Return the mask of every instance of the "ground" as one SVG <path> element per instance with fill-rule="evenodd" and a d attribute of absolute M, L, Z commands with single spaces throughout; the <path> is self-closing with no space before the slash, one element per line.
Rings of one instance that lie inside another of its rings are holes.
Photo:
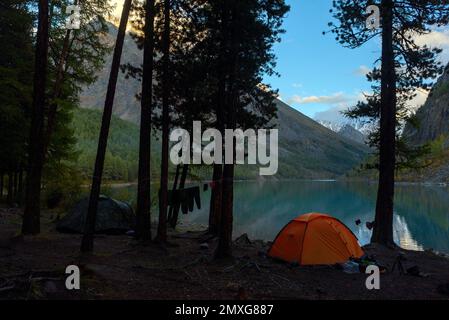
<path fill-rule="evenodd" d="M 143 246 L 135 242 L 131 237 L 100 235 L 95 238 L 95 254 L 82 256 L 79 252 L 81 236 L 62 234 L 55 231 L 54 220 L 55 216 L 49 212 L 43 213 L 41 234 L 37 236 L 19 236 L 21 211 L 17 209 L 0 209 L 0 299 L 195 299 L 384 299 L 449 299 L 449 258 L 430 252 L 416 252 L 372 246 L 364 247 L 365 252 L 374 256 L 379 263 L 387 267 L 388 271 L 381 275 L 381 290 L 368 291 L 365 285 L 367 274 L 348 274 L 335 266 L 300 267 L 274 261 L 265 256 L 269 244 L 258 241 L 249 242 L 243 237 L 234 243 L 234 259 L 213 261 L 213 251 L 216 239 L 205 240 L 203 232 L 170 232 L 170 245 L 166 247 L 154 244 Z M 65 289 L 65 267 L 74 264 L 81 268 L 81 291 L 69 291 Z M 419 276 L 400 274 L 398 270 L 392 271 L 392 265 L 399 255 L 403 256 L 405 268 L 417 266 L 420 272 Z"/>

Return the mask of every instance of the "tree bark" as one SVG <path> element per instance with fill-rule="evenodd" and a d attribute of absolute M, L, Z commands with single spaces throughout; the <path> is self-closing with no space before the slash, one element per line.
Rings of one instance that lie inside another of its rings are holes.
<path fill-rule="evenodd" d="M 8 205 L 12 205 L 14 197 L 13 196 L 14 192 L 13 191 L 14 186 L 13 185 L 13 174 L 14 173 L 10 172 L 8 174 L 8 188 L 7 201 Z"/>
<path fill-rule="evenodd" d="M 18 202 L 17 198 L 18 194 L 18 172 L 19 171 L 15 170 L 13 176 L 13 202 Z"/>
<path fill-rule="evenodd" d="M 376 213 L 374 227 L 371 242 L 378 243 L 390 246 L 394 245 L 393 234 L 394 187 L 395 181 L 395 151 L 396 119 L 396 81 L 395 60 L 393 46 L 393 8 L 394 4 L 392 0 L 382 0 L 382 19 L 383 23 L 382 38 L 381 101 L 380 130 L 380 148 L 379 171 L 379 182 L 376 206 Z"/>
<path fill-rule="evenodd" d="M 162 94 L 162 145 L 161 168 L 160 194 L 159 205 L 159 219 L 158 226 L 157 241 L 163 243 L 167 242 L 167 215 L 168 193 L 169 145 L 169 109 L 170 81 L 169 69 L 170 61 L 170 13 L 171 7 L 170 0 L 164 0 L 164 18 L 163 49 L 163 54 L 162 87 L 163 85 Z"/>
<path fill-rule="evenodd" d="M 141 114 L 140 134 L 139 157 L 138 189 L 137 204 L 137 238 L 143 241 L 150 241 L 152 237 L 151 232 L 151 179 L 151 172 L 150 168 L 151 156 L 151 122 L 153 83 L 153 74 L 154 32 L 154 0 L 147 0 L 145 10 L 145 28 L 143 72 L 142 85 Z"/>
<path fill-rule="evenodd" d="M 214 235 L 218 235 L 219 228 L 221 216 L 221 203 L 222 189 L 223 167 L 221 164 L 214 164 L 213 171 L 211 195 L 210 207 L 209 218 L 209 225 L 208 232 Z"/>
<path fill-rule="evenodd" d="M 70 44 L 71 29 L 68 29 L 64 38 L 63 46 L 61 54 L 58 63 L 56 76 L 55 81 L 53 87 L 53 91 L 51 99 L 51 103 L 48 111 L 47 120 L 47 124 L 45 136 L 44 151 L 44 158 L 46 155 L 49 147 L 55 126 L 57 110 L 58 110 L 58 105 L 55 100 L 60 97 L 64 78 L 64 66 L 67 60 L 68 54 L 69 54 Z"/>
<path fill-rule="evenodd" d="M 237 36 L 239 31 L 235 30 L 235 25 L 232 21 L 237 13 L 236 2 L 233 0 L 226 0 L 223 9 L 223 28 L 225 48 L 230 48 L 223 52 L 228 52 L 225 59 L 227 82 L 225 81 L 225 113 L 225 121 L 227 129 L 235 129 L 236 125 L 235 110 L 238 97 L 238 91 L 236 87 L 237 66 L 238 62 L 237 58 L 238 54 L 238 41 Z M 221 211 L 221 216 L 219 228 L 219 242 L 215 254 L 215 258 L 224 258 L 232 256 L 232 242 L 233 220 L 233 185 L 235 165 L 234 166 L 235 159 L 233 159 L 233 163 L 229 164 L 224 163 L 223 170 L 222 188 Z M 225 146 L 234 148 L 233 154 L 235 158 L 235 139 L 233 139 L 232 146 Z M 231 4 L 228 10 L 228 1 Z"/>
<path fill-rule="evenodd" d="M 106 96 L 98 146 L 90 196 L 87 216 L 85 226 L 84 235 L 82 240 L 81 249 L 82 252 L 93 252 L 94 236 L 99 197 L 100 195 L 101 183 L 110 125 L 112 115 L 112 111 L 114 99 L 122 52 L 125 35 L 131 4 L 131 0 L 125 0 L 122 13 L 115 46 Z"/>
<path fill-rule="evenodd" d="M 22 203 L 23 191 L 23 171 L 22 167 L 19 171 L 18 180 L 18 185 L 17 198 L 17 202 L 20 207 Z"/>
<path fill-rule="evenodd" d="M 3 195 L 4 181 L 4 173 L 2 173 L 4 172 L 0 173 L 0 203 L 3 199 Z"/>
<path fill-rule="evenodd" d="M 223 171 L 222 201 L 221 219 L 219 230 L 219 240 L 215 255 L 216 258 L 224 258 L 232 256 L 232 241 L 233 219 L 233 190 L 234 168 L 234 164 L 225 164 Z"/>
<path fill-rule="evenodd" d="M 35 66 L 33 92 L 32 117 L 30 129 L 28 169 L 27 175 L 25 207 L 24 211 L 22 229 L 22 234 L 36 234 L 40 233 L 40 206 L 41 184 L 44 155 L 44 124 L 45 102 L 45 93 L 47 76 L 48 54 L 49 30 L 48 0 L 39 0 L 38 26 L 36 43 Z"/>

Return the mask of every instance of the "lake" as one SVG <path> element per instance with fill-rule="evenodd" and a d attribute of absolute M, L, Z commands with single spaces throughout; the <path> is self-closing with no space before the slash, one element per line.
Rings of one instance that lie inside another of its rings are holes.
<path fill-rule="evenodd" d="M 319 181 L 277 181 L 249 182 L 235 182 L 234 211 L 234 238 L 246 232 L 250 239 L 259 239 L 272 241 L 285 224 L 299 215 L 311 212 L 327 213 L 341 220 L 354 232 L 362 246 L 370 241 L 371 232 L 365 226 L 366 221 L 374 221 L 374 215 L 377 185 L 363 182 Z M 449 188 L 437 186 L 407 185 L 396 186 L 396 192 L 394 224 L 394 237 L 396 242 L 405 249 L 418 250 L 432 249 L 439 252 L 449 254 Z M 202 208 L 187 215 L 182 215 L 182 222 L 203 225 L 207 226 L 210 194 L 210 189 L 201 193 Z M 126 187 L 130 198 L 135 197 L 135 187 Z M 112 191 L 112 196 L 116 193 L 123 193 L 122 188 Z M 359 219 L 363 222 L 359 227 L 354 222 Z"/>

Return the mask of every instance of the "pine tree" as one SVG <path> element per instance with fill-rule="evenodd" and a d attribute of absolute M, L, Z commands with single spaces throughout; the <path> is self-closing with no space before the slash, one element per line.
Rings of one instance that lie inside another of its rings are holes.
<path fill-rule="evenodd" d="M 159 216 L 157 241 L 161 243 L 167 242 L 167 229 L 168 185 L 169 163 L 169 133 L 170 125 L 169 106 L 171 70 L 170 69 L 170 55 L 171 33 L 170 22 L 171 4 L 171 0 L 164 0 L 163 8 L 164 22 L 162 40 L 162 51 L 163 55 L 162 60 L 162 140 L 161 178 L 160 183 Z"/>
<path fill-rule="evenodd" d="M 131 0 L 126 0 L 124 3 L 114 50 L 113 57 L 105 102 L 98 146 L 92 183 L 87 216 L 81 247 L 81 252 L 93 252 L 94 236 L 99 198 L 105 158 L 110 124 L 112 116 L 112 111 L 122 52 L 127 24 L 131 7 Z"/>
<path fill-rule="evenodd" d="M 31 123 L 30 129 L 28 169 L 27 172 L 25 209 L 23 217 L 22 234 L 38 234 L 40 231 L 40 204 L 41 184 L 43 164 L 44 134 L 45 106 L 45 93 L 47 77 L 48 55 L 49 29 L 49 8 L 47 0 L 39 0 L 38 26 L 37 33 L 34 78 L 33 97 Z"/>
<path fill-rule="evenodd" d="M 155 7 L 154 0 L 147 0 L 145 6 L 144 38 L 143 53 L 144 56 L 142 78 L 141 113 L 140 136 L 139 161 L 138 186 L 137 211 L 137 231 L 138 237 L 144 241 L 151 241 L 151 217 L 150 212 L 151 208 L 150 189 L 150 181 L 151 177 L 150 164 L 151 140 L 151 117 L 153 98 L 153 75 L 154 35 L 154 25 Z"/>
<path fill-rule="evenodd" d="M 0 46 L 2 50 L 0 57 L 0 161 L 0 202 L 3 197 L 4 189 L 7 185 L 6 173 L 18 171 L 20 176 L 26 166 L 26 146 L 29 138 L 28 133 L 32 100 L 33 48 L 33 16 L 26 1 L 18 0 L 6 0 L 1 3 L 0 18 Z M 16 200 L 21 201 L 21 180 L 20 178 Z"/>
<path fill-rule="evenodd" d="M 449 16 L 449 5 L 445 0 L 435 1 L 405 0 L 406 1 L 383 0 L 379 3 L 369 0 L 360 1 L 352 0 L 334 1 L 334 18 L 338 20 L 338 24 L 329 23 L 332 30 L 336 35 L 336 39 L 344 46 L 351 48 L 358 48 L 373 38 L 381 37 L 382 43 L 381 67 L 376 69 L 369 75 L 369 79 L 380 82 L 380 86 L 374 95 L 368 97 L 367 103 L 361 103 L 349 113 L 372 117 L 379 120 L 378 144 L 379 148 L 379 181 L 375 220 L 373 234 L 371 241 L 387 245 L 394 245 L 393 232 L 394 189 L 397 147 L 396 143 L 397 129 L 398 105 L 402 106 L 414 96 L 414 91 L 419 88 L 428 88 L 435 77 L 442 72 L 442 66 L 437 62 L 436 57 L 441 50 L 418 45 L 415 37 L 431 32 L 431 26 L 446 24 Z M 367 28 L 367 21 L 369 16 L 366 12 L 369 5 L 379 5 L 381 29 Z"/>

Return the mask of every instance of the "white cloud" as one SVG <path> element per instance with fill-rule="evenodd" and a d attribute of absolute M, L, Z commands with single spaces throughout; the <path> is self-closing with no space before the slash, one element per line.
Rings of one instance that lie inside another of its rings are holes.
<path fill-rule="evenodd" d="M 354 74 L 358 75 L 356 76 L 361 76 L 365 77 L 368 73 L 372 71 L 370 68 L 364 65 L 362 65 L 359 67 L 355 70 L 354 69 Z"/>
<path fill-rule="evenodd" d="M 304 86 L 300 83 L 294 83 L 293 82 L 292 87 L 297 88 L 301 88 Z"/>
<path fill-rule="evenodd" d="M 449 61 L 449 28 L 439 28 L 441 29 L 436 29 L 429 33 L 425 35 L 417 36 L 415 40 L 418 45 L 426 45 L 432 48 L 438 48 L 443 49 L 443 51 L 439 58 L 442 63 L 447 64 Z"/>
<path fill-rule="evenodd" d="M 429 91 L 421 89 L 417 89 L 415 93 L 416 93 L 416 97 L 409 102 L 409 106 L 411 111 L 415 111 L 421 107 L 426 101 L 428 97 L 429 93 Z"/>
<path fill-rule="evenodd" d="M 345 123 L 349 120 L 342 114 L 342 111 L 345 111 L 352 107 L 356 105 L 358 101 L 365 101 L 366 99 L 364 93 L 360 93 L 355 95 L 346 95 L 346 102 L 338 103 L 328 109 L 327 110 L 315 113 L 314 119 L 318 121 L 329 121 L 335 123 Z"/>
<path fill-rule="evenodd" d="M 310 96 L 302 97 L 298 95 L 295 95 L 288 99 L 288 103 L 291 104 L 338 104 L 347 103 L 353 100 L 353 97 L 346 95 L 343 92 L 339 92 L 332 95 L 324 96 Z"/>

